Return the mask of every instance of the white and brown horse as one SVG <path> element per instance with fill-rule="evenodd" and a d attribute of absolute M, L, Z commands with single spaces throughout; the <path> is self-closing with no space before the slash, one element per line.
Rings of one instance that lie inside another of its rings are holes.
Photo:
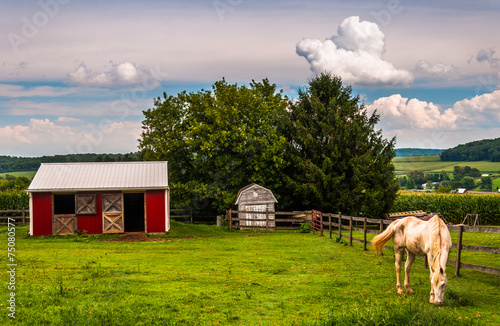
<path fill-rule="evenodd" d="M 392 237 L 395 254 L 395 263 L 397 279 L 397 289 L 399 294 L 403 294 L 400 277 L 401 264 L 404 253 L 403 251 L 406 247 L 407 259 L 405 265 L 405 279 L 404 283 L 407 293 L 413 293 L 410 284 L 409 276 L 412 264 L 416 256 L 427 256 L 430 269 L 430 279 L 431 283 L 430 302 L 438 305 L 442 305 L 447 282 L 446 273 L 446 265 L 452 245 L 450 234 L 446 224 L 440 219 L 438 215 L 435 215 L 426 222 L 412 216 L 397 220 L 391 223 L 385 231 L 375 237 L 372 242 L 372 248 L 377 254 L 381 255 L 384 246 Z"/>

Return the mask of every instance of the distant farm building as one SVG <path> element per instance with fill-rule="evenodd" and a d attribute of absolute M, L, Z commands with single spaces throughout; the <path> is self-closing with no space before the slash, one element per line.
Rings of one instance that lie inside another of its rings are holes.
<path fill-rule="evenodd" d="M 268 213 L 269 225 L 270 229 L 275 227 L 275 204 L 277 201 L 271 190 L 253 183 L 239 190 L 235 204 L 238 205 L 238 211 L 248 211 L 248 213 L 239 213 L 239 218 L 243 219 L 245 220 L 240 220 L 240 226 L 242 229 L 246 226 L 261 226 L 262 228 L 266 228 L 266 210 Z"/>
<path fill-rule="evenodd" d="M 167 162 L 108 162 L 104 163 L 54 163 L 41 165 L 28 189 L 30 206 L 30 235 L 52 235 L 73 234 L 78 230 L 90 234 L 135 232 L 160 233 L 169 231 L 170 225 L 169 196 Z"/>

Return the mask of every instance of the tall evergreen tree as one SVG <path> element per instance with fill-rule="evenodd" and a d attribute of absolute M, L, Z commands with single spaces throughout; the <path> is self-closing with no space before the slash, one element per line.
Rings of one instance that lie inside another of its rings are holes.
<path fill-rule="evenodd" d="M 292 208 L 302 209 L 306 207 L 315 208 L 328 212 L 340 212 L 357 216 L 379 216 L 390 208 L 396 196 L 399 185 L 394 174 L 394 167 L 391 161 L 395 156 L 395 138 L 389 141 L 383 138 L 380 130 L 374 130 L 380 116 L 375 113 L 368 115 L 364 106 L 360 104 L 359 97 L 353 97 L 351 87 L 343 85 L 341 78 L 324 73 L 311 80 L 308 88 L 300 90 L 298 100 L 291 103 L 289 110 L 290 116 L 283 131 L 288 141 L 287 160 L 290 164 L 286 169 L 284 179 L 289 196 L 287 204 Z"/>

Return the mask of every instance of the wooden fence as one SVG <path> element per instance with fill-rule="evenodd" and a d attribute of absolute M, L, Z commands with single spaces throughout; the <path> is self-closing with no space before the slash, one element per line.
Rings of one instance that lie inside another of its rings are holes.
<path fill-rule="evenodd" d="M 352 246 L 354 240 L 363 244 L 363 249 L 366 251 L 371 242 L 367 240 L 367 234 L 378 234 L 384 231 L 386 225 L 390 224 L 394 220 L 382 219 L 375 219 L 360 217 L 344 216 L 340 213 L 336 214 L 326 213 L 321 213 L 317 211 L 291 212 L 268 212 L 235 211 L 229 210 L 227 214 L 229 230 L 241 228 L 259 229 L 261 230 L 300 229 L 299 225 L 284 227 L 279 226 L 271 227 L 271 221 L 278 222 L 285 222 L 289 224 L 296 224 L 308 222 L 315 226 L 313 230 L 323 237 L 326 231 L 331 239 L 334 234 L 340 239 L 344 238 L 348 240 L 350 246 Z M 458 231 L 458 236 L 457 243 L 453 243 L 452 248 L 457 250 L 456 261 L 448 260 L 447 264 L 455 267 L 455 275 L 459 275 L 461 268 L 473 270 L 498 275 L 500 275 L 500 269 L 492 267 L 469 264 L 461 261 L 461 252 L 464 250 L 487 253 L 500 254 L 500 248 L 496 247 L 476 246 L 463 244 L 463 232 L 484 233 L 500 233 L 500 227 L 481 227 L 461 225 L 448 225 L 449 231 Z M 257 219 L 237 218 L 232 215 L 244 213 L 259 214 L 264 217 Z M 238 225 L 240 221 L 251 221 L 249 220 L 264 222 L 264 226 L 252 226 L 248 225 L 242 226 Z M 363 232 L 363 239 L 353 237 L 353 231 Z M 270 219 L 271 215 L 280 216 L 280 218 Z M 348 230 L 348 235 L 342 233 L 342 230 Z M 424 256 L 424 264 L 427 268 L 427 260 Z M 386 246 L 387 249 L 393 249 Z"/>
<path fill-rule="evenodd" d="M 311 217 L 312 211 L 279 212 L 277 212 L 266 210 L 265 212 L 261 211 L 249 211 L 227 210 L 227 217 L 228 227 L 230 231 L 233 229 L 247 229 L 264 230 L 268 231 L 273 230 L 297 230 L 301 228 L 300 223 L 311 223 L 312 219 Z M 247 218 L 247 213 L 253 216 L 262 216 L 259 218 Z M 241 223 L 239 222 L 246 222 L 251 221 L 255 223 Z M 244 217 L 240 217 L 240 213 Z"/>
<path fill-rule="evenodd" d="M 353 241 L 361 242 L 364 246 L 364 250 L 367 250 L 367 245 L 372 245 L 366 238 L 367 233 L 378 234 L 382 232 L 385 225 L 390 224 L 393 220 L 374 219 L 358 217 L 344 216 L 340 214 L 333 214 L 327 213 L 320 216 L 321 221 L 320 223 L 321 227 L 319 234 L 323 237 L 325 226 L 327 227 L 331 239 L 332 235 L 332 227 L 338 227 L 338 238 L 345 238 L 349 240 L 350 247 Z M 463 244 L 463 232 L 484 233 L 500 233 L 500 227 L 478 227 L 462 225 L 448 225 L 449 231 L 458 231 L 458 236 L 457 243 L 452 243 L 452 249 L 457 249 L 456 261 L 448 260 L 447 265 L 455 266 L 455 275 L 459 275 L 461 268 L 483 272 L 496 275 L 500 275 L 500 269 L 496 268 L 465 263 L 461 261 L 461 252 L 464 250 L 487 253 L 500 254 L 500 248 L 496 247 L 477 246 L 467 245 Z M 353 238 L 352 231 L 359 231 L 363 232 L 363 239 Z M 353 222 L 363 222 L 363 229 L 353 225 Z M 379 229 L 377 230 L 367 228 L 368 224 L 377 225 Z M 349 229 L 349 236 L 345 235 L 341 233 L 342 229 Z M 348 222 L 348 226 L 342 224 L 342 220 Z M 427 268 L 427 262 L 424 258 L 424 263 Z M 332 218 L 337 220 L 336 223 L 332 221 Z"/>
<path fill-rule="evenodd" d="M 193 209 L 171 209 L 170 212 L 176 214 L 170 214 L 170 218 L 177 221 L 190 224 L 201 224 L 212 225 L 217 223 L 217 217 L 208 215 L 200 215 L 194 214 Z"/>
<path fill-rule="evenodd" d="M 19 220 L 22 225 L 26 225 L 29 221 L 30 220 L 29 211 L 28 209 L 25 209 L 21 210 L 0 210 L 0 225 L 7 225 L 9 220 L 9 218 L 11 222 L 13 218 L 15 222 Z"/>

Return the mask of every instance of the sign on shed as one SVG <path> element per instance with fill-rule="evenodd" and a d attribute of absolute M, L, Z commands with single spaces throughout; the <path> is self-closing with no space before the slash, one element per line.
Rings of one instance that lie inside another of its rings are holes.
<path fill-rule="evenodd" d="M 242 230 L 247 226 L 266 228 L 266 211 L 270 213 L 268 214 L 269 224 L 269 228 L 275 228 L 275 204 L 277 201 L 271 190 L 254 183 L 253 183 L 239 190 L 235 204 L 238 205 L 238 211 L 242 212 L 243 211 L 248 213 L 240 213 L 238 217 L 244 220 L 240 220 L 240 226 Z"/>

